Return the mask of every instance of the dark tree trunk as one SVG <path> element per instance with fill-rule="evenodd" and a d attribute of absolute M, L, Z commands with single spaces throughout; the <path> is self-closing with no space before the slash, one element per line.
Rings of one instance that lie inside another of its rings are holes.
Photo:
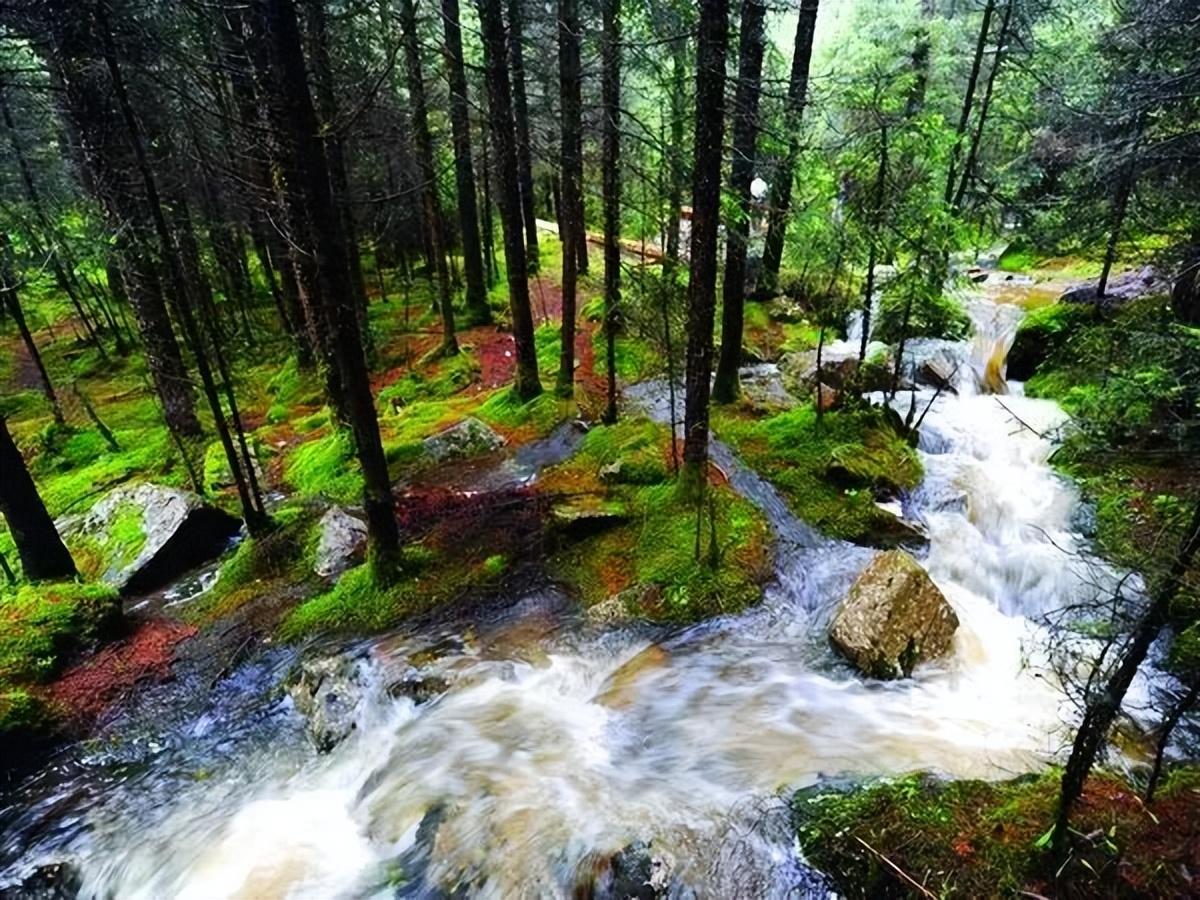
<path fill-rule="evenodd" d="M 801 125 L 806 102 L 813 41 L 818 12 L 818 0 L 801 0 L 785 114 L 785 130 L 788 135 L 787 152 L 770 188 L 768 221 L 758 291 L 772 295 L 777 290 L 790 207 L 794 175 L 801 147 Z"/>
<path fill-rule="evenodd" d="M 964 163 L 959 183 L 953 199 L 953 208 L 957 210 L 962 208 L 963 201 L 974 175 L 974 171 L 994 92 L 995 81 L 1003 63 L 1006 43 L 1009 36 L 1009 31 L 1015 0 L 1010 0 L 1006 3 L 997 37 L 995 54 L 986 85 L 975 127 L 973 131 L 968 153 Z"/>
<path fill-rule="evenodd" d="M 466 283 L 465 300 L 467 325 L 479 325 L 491 322 L 491 312 L 488 304 L 481 248 L 474 171 L 471 148 L 468 88 L 464 65 L 458 0 L 441 0 L 445 37 L 445 60 L 450 90 L 450 114 L 453 138 L 458 207 Z"/>
<path fill-rule="evenodd" d="M 421 203 L 429 242 L 432 247 L 442 324 L 441 352 L 450 355 L 458 351 L 455 333 L 450 277 L 446 261 L 446 250 L 440 208 L 437 171 L 429 128 L 416 19 L 413 0 L 399 0 L 401 27 L 403 33 L 414 142 L 421 182 Z"/>
<path fill-rule="evenodd" d="M 1097 285 L 1096 297 L 1101 300 L 1105 298 L 1112 267 L 1115 263 L 1118 245 L 1123 232 L 1129 204 L 1137 179 L 1137 164 L 1143 121 L 1139 115 L 1133 141 L 1128 153 L 1128 157 L 1121 171 L 1113 200 L 1109 232 L 1102 268 Z"/>
<path fill-rule="evenodd" d="M 273 86 L 272 123 L 286 152 L 283 192 L 288 198 L 293 234 L 307 239 L 304 247 L 314 264 L 317 293 L 306 298 L 311 305 L 324 307 L 323 321 L 329 323 L 338 366 L 345 391 L 344 401 L 364 479 L 364 499 L 371 564 L 378 579 L 389 580 L 399 568 L 399 530 L 395 516 L 391 486 L 368 375 L 346 257 L 347 249 L 330 187 L 329 169 L 318 134 L 318 123 L 307 86 L 307 77 L 293 0 L 256 0 L 252 5 L 269 48 L 270 74 Z"/>
<path fill-rule="evenodd" d="M 963 142 L 967 132 L 984 55 L 990 31 L 991 21 L 995 8 L 995 0 L 987 0 L 985 6 L 966 87 L 961 110 L 955 133 L 955 140 L 952 146 L 944 193 L 944 202 L 949 205 L 953 198 L 958 172 L 957 168 Z"/>
<path fill-rule="evenodd" d="M 38 374 L 45 395 L 50 405 L 55 422 L 61 425 L 65 422 L 61 406 L 38 347 L 28 326 L 18 295 L 18 289 L 11 259 L 11 246 L 7 233 L 0 231 L 0 294 L 3 298 L 0 308 L 6 310 L 16 325 L 21 338 Z"/>
<path fill-rule="evenodd" d="M 482 215 L 481 220 L 484 258 L 488 287 L 494 285 L 499 276 L 498 266 L 495 249 L 495 231 L 492 210 L 491 180 L 492 168 L 489 150 L 489 125 L 485 122 L 481 130 L 482 170 Z"/>
<path fill-rule="evenodd" d="M 574 387 L 577 274 L 577 243 L 581 226 L 578 220 L 581 188 L 581 69 L 578 0 L 558 0 L 558 21 L 561 130 L 561 171 L 560 234 L 562 242 L 562 293 L 561 354 L 557 385 L 558 394 L 568 397 L 573 396 Z"/>
<path fill-rule="evenodd" d="M 311 66 L 316 93 L 316 108 L 321 121 L 326 160 L 330 171 L 331 185 L 343 233 L 345 237 L 349 282 L 353 291 L 365 352 L 372 354 L 372 344 L 367 313 L 367 294 L 361 266 L 361 257 L 342 139 L 335 127 L 338 115 L 338 107 L 328 46 L 326 0 L 307 0 L 306 23 L 308 27 Z"/>
<path fill-rule="evenodd" d="M 538 371 L 529 295 L 518 164 L 518 142 L 514 125 L 511 90 L 506 61 L 506 43 L 500 0 L 478 0 L 489 100 L 489 111 L 495 145 L 498 201 L 503 231 L 508 286 L 516 354 L 515 391 L 518 397 L 527 400 L 542 392 Z"/>
<path fill-rule="evenodd" d="M 523 21 L 522 0 L 508 0 L 507 46 L 510 63 L 510 88 L 515 126 L 520 197 L 526 244 L 527 268 L 530 273 L 536 273 L 540 267 L 532 170 L 532 155 L 525 78 L 523 39 Z"/>
<path fill-rule="evenodd" d="M 671 42 L 671 85 L 669 98 L 670 108 L 670 143 L 668 163 L 667 215 L 664 268 L 664 282 L 673 295 L 675 273 L 679 264 L 679 254 L 681 210 L 686 183 L 685 151 L 686 87 L 687 62 L 685 39 L 678 38 Z"/>
<path fill-rule="evenodd" d="M 9 432 L 5 418 L 0 415 L 0 507 L 16 546 L 25 578 L 34 581 L 74 577 L 76 573 L 75 565 L 40 497 L 23 459 Z"/>
<path fill-rule="evenodd" d="M 602 181 L 604 216 L 604 327 L 606 346 L 607 380 L 607 399 L 604 421 L 612 424 L 617 418 L 615 341 L 621 301 L 620 288 L 620 69 L 620 0 L 603 0 L 601 52 L 602 62 Z"/>
<path fill-rule="evenodd" d="M 701 0 L 696 88 L 695 161 L 693 176 L 693 207 L 690 250 L 690 273 L 687 296 L 687 346 L 684 451 L 684 477 L 690 483 L 703 484 L 707 468 L 710 385 L 717 265 L 717 238 L 720 208 L 721 161 L 724 132 L 725 63 L 728 35 L 728 0 Z"/>
<path fill-rule="evenodd" d="M 722 308 L 722 339 L 713 389 L 713 399 L 719 403 L 732 402 L 740 392 L 738 373 L 741 363 L 744 322 L 745 279 L 751 196 L 750 191 L 756 160 L 759 103 L 763 51 L 763 31 L 766 8 L 763 0 L 744 0 L 741 18 L 738 79 L 733 116 L 733 156 L 729 180 L 729 190 L 736 206 L 733 221 L 726 223 L 727 245 Z"/>
<path fill-rule="evenodd" d="M 1172 707 L 1160 727 L 1160 732 L 1156 744 L 1155 755 L 1143 799 L 1148 804 L 1152 802 L 1161 778 L 1166 753 L 1172 734 L 1184 715 L 1195 708 L 1200 701 L 1200 673 L 1192 673 L 1192 682 L 1184 694 Z"/>
<path fill-rule="evenodd" d="M 867 347 L 870 339 L 872 302 L 875 286 L 875 268 L 878 261 L 878 233 L 882 222 L 883 204 L 888 165 L 888 140 L 887 127 L 884 123 L 880 128 L 878 165 L 873 198 L 874 206 L 869 244 L 867 269 L 862 308 L 862 328 L 858 361 L 860 366 L 865 362 Z"/>
<path fill-rule="evenodd" d="M 1184 576 L 1193 564 L 1200 544 L 1200 502 L 1197 502 L 1178 551 L 1164 579 L 1152 591 L 1149 605 L 1124 648 L 1120 661 L 1104 685 L 1089 697 L 1086 711 L 1077 731 L 1070 756 L 1063 772 L 1060 796 L 1052 838 L 1052 850 L 1056 865 L 1064 865 L 1070 853 L 1069 830 L 1070 817 L 1099 751 L 1120 711 L 1124 697 L 1138 670 L 1167 620 L 1170 607 L 1181 588 Z"/>

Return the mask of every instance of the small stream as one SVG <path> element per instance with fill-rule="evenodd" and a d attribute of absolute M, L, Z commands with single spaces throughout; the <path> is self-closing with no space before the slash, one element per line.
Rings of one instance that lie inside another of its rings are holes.
<path fill-rule="evenodd" d="M 1046 658 L 1039 619 L 1116 577 L 1085 551 L 1076 490 L 1046 464 L 1064 415 L 1052 402 L 1026 398 L 1015 383 L 1001 399 L 975 390 L 999 344 L 1009 341 L 1022 312 L 983 286 L 969 303 L 976 334 L 957 348 L 968 365 L 926 415 L 920 448 L 927 474 L 921 488 L 902 498 L 903 513 L 930 537 L 924 564 L 962 621 L 951 656 L 899 683 L 866 682 L 831 652 L 826 637 L 827 619 L 873 551 L 822 537 L 794 518 L 774 490 L 718 443 L 713 456 L 739 490 L 766 511 L 777 535 L 776 578 L 758 608 L 681 630 L 589 624 L 567 598 L 549 586 L 501 604 L 481 621 L 402 631 L 339 649 L 359 658 L 368 683 L 354 734 L 325 757 L 313 752 L 289 698 L 275 688 L 296 658 L 294 649 L 271 650 L 214 685 L 190 685 L 193 696 L 150 729 L 80 750 L 3 801 L 0 883 L 17 881 L 39 863 L 70 860 L 81 872 L 83 897 L 567 897 L 592 860 L 642 840 L 670 867 L 674 896 L 826 896 L 823 879 L 804 865 L 787 828 L 786 792 L 825 779 L 930 770 L 952 776 L 998 778 L 1040 769 L 1062 751 L 1071 714 Z M 445 692 L 421 705 L 387 688 L 415 672 L 444 681 Z M 631 389 L 628 401 L 664 418 L 662 384 Z M 918 408 L 932 401 L 932 391 L 916 392 Z M 904 393 L 895 401 L 903 414 L 914 398 Z"/>

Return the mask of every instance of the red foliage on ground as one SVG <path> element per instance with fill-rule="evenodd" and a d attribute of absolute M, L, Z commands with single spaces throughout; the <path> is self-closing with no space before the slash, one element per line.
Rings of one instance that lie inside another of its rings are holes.
<path fill-rule="evenodd" d="M 70 669 L 45 689 L 52 702 L 63 708 L 69 720 L 77 724 L 87 724 L 98 718 L 108 707 L 145 679 L 165 680 L 171 677 L 171 667 L 176 645 L 198 633 L 195 627 L 165 620 L 152 620 L 142 624 L 128 637 L 109 646 Z"/>

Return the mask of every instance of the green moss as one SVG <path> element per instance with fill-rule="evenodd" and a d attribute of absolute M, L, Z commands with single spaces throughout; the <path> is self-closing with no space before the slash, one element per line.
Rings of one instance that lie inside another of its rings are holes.
<path fill-rule="evenodd" d="M 246 538 L 220 567 L 216 583 L 204 594 L 186 606 L 185 615 L 192 624 L 208 625 L 229 615 L 247 603 L 282 590 L 293 590 L 311 579 L 315 551 L 319 534 L 316 525 L 319 507 L 294 502 L 272 511 L 274 530 L 262 536 Z"/>
<path fill-rule="evenodd" d="M 630 588 L 637 588 L 636 614 L 655 620 L 685 622 L 743 609 L 761 598 L 761 586 L 767 575 L 769 531 L 759 511 L 725 484 L 711 485 L 706 492 L 700 527 L 700 559 L 696 553 L 697 509 L 680 498 L 678 487 L 666 466 L 669 456 L 667 428 L 644 419 L 626 419 L 615 425 L 592 428 L 573 459 L 543 474 L 544 489 L 586 499 L 597 511 L 622 512 L 629 520 L 560 550 L 550 562 L 550 570 L 587 605 L 593 605 Z"/>
<path fill-rule="evenodd" d="M 280 626 L 280 636 L 286 640 L 295 640 L 306 636 L 325 633 L 365 634 L 387 629 L 410 617 L 456 599 L 465 593 L 494 581 L 502 572 L 503 557 L 492 556 L 475 563 L 451 553 L 432 552 L 424 545 L 414 544 L 402 548 L 401 576 L 395 583 L 385 586 L 377 582 L 368 564 L 346 571 L 332 588 L 302 603 L 291 612 Z"/>
<path fill-rule="evenodd" d="M 321 438 L 314 439 L 299 445 L 285 459 L 283 474 L 285 481 L 303 497 L 326 497 L 337 502 L 354 502 L 361 499 L 363 488 L 361 472 L 354 454 L 353 439 L 347 430 L 335 430 Z"/>
<path fill-rule="evenodd" d="M 0 681 L 0 736 L 16 733 L 40 732 L 48 727 L 51 713 L 45 701 L 39 696 L 22 687 L 5 687 Z"/>
<path fill-rule="evenodd" d="M 558 398 L 550 391 L 545 392 L 525 403 L 510 389 L 503 389 L 493 394 L 477 410 L 478 417 L 489 425 L 506 430 L 531 429 L 537 436 L 546 435 L 563 420 L 571 409 L 571 404 Z"/>
<path fill-rule="evenodd" d="M 831 536 L 867 543 L 890 536 L 895 526 L 894 517 L 876 507 L 874 492 L 910 489 L 920 484 L 923 469 L 915 452 L 894 428 L 888 414 L 877 409 L 825 413 L 819 420 L 812 405 L 805 405 L 759 421 L 733 410 L 717 411 L 713 425 L 719 436 L 730 443 L 749 465 L 765 475 L 776 486 L 797 516 Z"/>
<path fill-rule="evenodd" d="M 614 342 L 614 353 L 617 375 L 620 380 L 627 383 L 634 383 L 651 378 L 663 371 L 664 361 L 662 352 L 650 342 L 629 329 L 618 334 Z M 606 340 L 602 328 L 597 328 L 593 335 L 593 348 L 595 359 L 595 370 L 598 375 L 606 377 L 608 369 Z"/>
<path fill-rule="evenodd" d="M 441 360 L 423 371 L 411 371 L 380 391 L 377 400 L 380 410 L 385 412 L 398 409 L 421 401 L 446 399 L 462 391 L 476 381 L 479 373 L 479 364 L 471 354 L 464 352 Z"/>
<path fill-rule="evenodd" d="M 57 674 L 72 652 L 107 635 L 119 621 L 121 607 L 115 591 L 104 585 L 63 582 L 20 586 L 16 591 L 0 598 L 0 687 L 21 683 L 43 681 Z"/>
<path fill-rule="evenodd" d="M 1045 854 L 1043 838 L 1053 820 L 1061 775 L 1054 771 L 1004 782 L 944 781 L 918 775 L 844 791 L 805 789 L 793 798 L 793 823 L 807 861 L 833 878 L 840 893 L 849 898 L 907 897 L 907 886 L 896 873 L 898 869 L 919 880 L 933 896 L 962 898 L 1013 896 L 1029 891 L 1040 894 L 1055 875 Z M 1172 774 L 1150 810 L 1130 798 L 1137 790 L 1111 777 L 1097 774 L 1089 781 L 1087 802 L 1080 805 L 1073 827 L 1081 834 L 1096 832 L 1107 837 L 1073 859 L 1066 874 L 1078 896 L 1173 896 L 1183 885 L 1174 864 L 1190 853 L 1198 800 L 1193 788 L 1198 770 L 1185 768 Z"/>

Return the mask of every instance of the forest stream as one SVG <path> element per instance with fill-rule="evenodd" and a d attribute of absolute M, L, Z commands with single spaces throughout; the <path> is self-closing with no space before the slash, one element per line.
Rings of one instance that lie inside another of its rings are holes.
<path fill-rule="evenodd" d="M 271 649 L 212 684 L 183 684 L 190 702 L 106 728 L 107 738 L 65 752 L 3 801 L 0 882 L 17 881 L 38 865 L 67 860 L 79 870 L 84 896 L 212 898 L 219 896 L 567 896 L 593 860 L 645 841 L 679 896 L 824 896 L 826 885 L 800 858 L 788 822 L 787 791 L 829 779 L 929 770 L 951 776 L 997 778 L 1038 770 L 1062 751 L 1072 717 L 1047 656 L 1042 618 L 1115 574 L 1087 555 L 1078 492 L 1046 463 L 1064 415 L 1052 401 L 1026 398 L 1016 382 L 1000 397 L 976 389 L 991 360 L 1005 352 L 1022 311 L 1023 286 L 994 277 L 966 302 L 976 333 L 957 348 L 965 360 L 953 391 L 902 393 L 894 401 L 902 416 L 933 401 L 920 430 L 924 484 L 901 499 L 901 512 L 930 538 L 923 564 L 962 620 L 951 655 L 899 682 L 865 681 L 833 653 L 826 637 L 828 618 L 873 551 L 821 537 L 792 516 L 772 488 L 718 443 L 713 455 L 735 487 L 764 510 L 776 534 L 775 577 L 760 606 L 681 630 L 590 623 L 550 585 L 515 598 L 481 621 L 405 630 L 348 646 L 320 648 L 355 659 L 366 687 L 352 736 L 322 756 L 300 735 L 305 724 L 280 686 L 299 651 Z M 665 383 L 644 383 L 626 395 L 655 416 L 665 416 Z M 417 677 L 440 686 L 434 699 L 419 703 L 393 686 Z M 853 340 L 828 347 L 827 355 L 855 352 Z"/>

